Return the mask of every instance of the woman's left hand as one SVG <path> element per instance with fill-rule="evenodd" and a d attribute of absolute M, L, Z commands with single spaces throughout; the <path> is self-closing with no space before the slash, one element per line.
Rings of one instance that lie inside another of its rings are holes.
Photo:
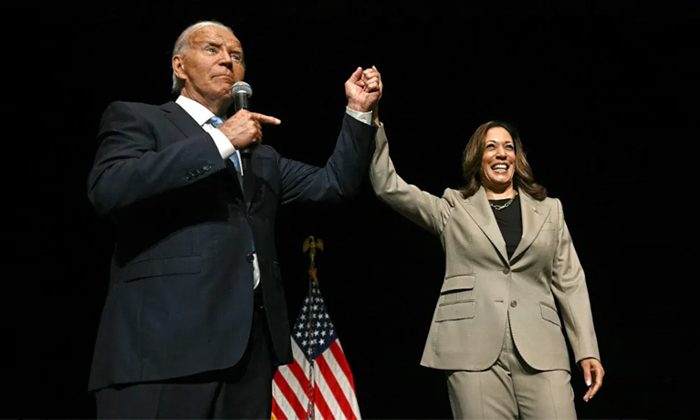
<path fill-rule="evenodd" d="M 586 384 L 589 388 L 583 398 L 587 402 L 595 395 L 602 385 L 603 377 L 605 372 L 600 361 L 593 358 L 585 359 L 580 362 Z"/>

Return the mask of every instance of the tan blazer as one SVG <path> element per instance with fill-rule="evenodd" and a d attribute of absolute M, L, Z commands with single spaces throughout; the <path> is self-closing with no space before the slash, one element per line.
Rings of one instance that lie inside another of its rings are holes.
<path fill-rule="evenodd" d="M 441 199 L 406 183 L 397 174 L 389 155 L 389 147 L 383 126 L 376 135 L 376 150 L 370 167 L 370 178 L 375 192 L 381 200 L 418 225 L 440 237 L 446 257 L 446 271 L 421 362 L 426 367 L 450 370 L 486 370 L 495 363 L 501 350 L 508 316 L 516 346 L 525 361 L 536 370 L 571 369 L 562 328 L 566 331 L 577 363 L 584 358 L 600 358 L 585 277 L 565 223 L 560 201 L 551 197 L 539 202 L 519 189 L 523 229 L 522 239 L 512 257 L 508 260 L 505 243 L 483 187 L 471 197 L 464 200 L 458 190 L 446 189 Z"/>

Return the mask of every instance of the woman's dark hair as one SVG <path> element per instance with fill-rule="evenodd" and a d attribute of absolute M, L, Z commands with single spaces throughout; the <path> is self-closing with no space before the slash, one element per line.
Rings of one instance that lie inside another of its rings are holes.
<path fill-rule="evenodd" d="M 490 121 L 478 127 L 466 145 L 462 158 L 463 176 L 467 184 L 460 188 L 463 198 L 468 198 L 477 192 L 481 185 L 480 174 L 481 163 L 485 147 L 485 140 L 488 130 L 495 127 L 500 127 L 508 131 L 515 145 L 515 152 L 516 156 L 515 165 L 515 170 L 513 182 L 514 188 L 521 189 L 538 201 L 544 200 L 547 196 L 547 192 L 544 187 L 534 182 L 534 176 L 531 168 L 526 158 L 526 154 L 523 148 L 521 140 L 517 130 L 514 126 L 508 123 L 500 121 Z"/>

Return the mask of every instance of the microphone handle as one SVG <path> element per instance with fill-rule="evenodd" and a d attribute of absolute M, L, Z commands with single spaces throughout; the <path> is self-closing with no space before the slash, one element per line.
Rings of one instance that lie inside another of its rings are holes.
<path fill-rule="evenodd" d="M 235 106 L 235 110 L 236 112 L 242 109 L 244 109 L 248 110 L 249 108 L 249 97 L 246 93 L 242 92 L 237 94 L 236 93 L 234 100 Z"/>
<path fill-rule="evenodd" d="M 242 109 L 249 110 L 249 95 L 244 92 L 239 92 L 241 93 L 236 94 L 234 100 L 235 111 L 237 112 Z M 241 154 L 247 157 L 251 154 L 253 150 L 258 144 L 254 144 L 246 147 L 240 150 Z"/>

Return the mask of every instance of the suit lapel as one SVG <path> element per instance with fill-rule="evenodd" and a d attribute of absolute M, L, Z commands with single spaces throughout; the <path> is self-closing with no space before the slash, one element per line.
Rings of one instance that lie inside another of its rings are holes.
<path fill-rule="evenodd" d="M 243 153 L 241 153 L 244 174 L 243 178 L 244 198 L 247 204 L 248 211 L 250 211 L 257 187 L 257 175 L 260 171 L 259 164 L 259 159 L 254 159 L 254 151 Z"/>
<path fill-rule="evenodd" d="M 241 192 L 241 196 L 243 196 L 244 187 L 240 176 L 236 170 L 234 165 L 230 158 L 224 160 L 224 163 L 226 167 L 226 169 L 228 173 L 231 177 L 237 184 L 238 185 Z"/>
<path fill-rule="evenodd" d="M 527 194 L 519 190 L 520 195 L 522 222 L 523 231 L 521 240 L 512 256 L 511 260 L 515 259 L 527 249 L 536 238 L 545 222 L 550 211 L 550 208 L 541 202 L 534 199 Z"/>
<path fill-rule="evenodd" d="M 203 130 L 201 126 L 180 106 L 176 103 L 171 101 L 164 104 L 160 107 L 163 111 L 166 118 L 182 132 L 186 137 L 190 137 L 203 134 Z"/>
<path fill-rule="evenodd" d="M 487 198 L 484 188 L 482 186 L 474 195 L 463 201 L 465 208 L 474 221 L 487 237 L 500 254 L 503 261 L 508 261 L 506 247 L 503 237 Z"/>
<path fill-rule="evenodd" d="M 185 137 L 191 137 L 204 134 L 206 132 L 184 109 L 175 102 L 171 101 L 160 106 L 160 108 L 167 119 L 183 133 Z M 248 200 L 243 183 L 239 181 L 239 176 L 230 159 L 226 159 L 225 164 L 229 173 L 236 181 L 244 192 L 244 199 L 246 200 L 248 209 L 250 209 L 250 200 Z M 250 189 L 251 193 L 254 191 L 254 187 Z M 244 166 L 244 172 L 247 170 Z"/>

